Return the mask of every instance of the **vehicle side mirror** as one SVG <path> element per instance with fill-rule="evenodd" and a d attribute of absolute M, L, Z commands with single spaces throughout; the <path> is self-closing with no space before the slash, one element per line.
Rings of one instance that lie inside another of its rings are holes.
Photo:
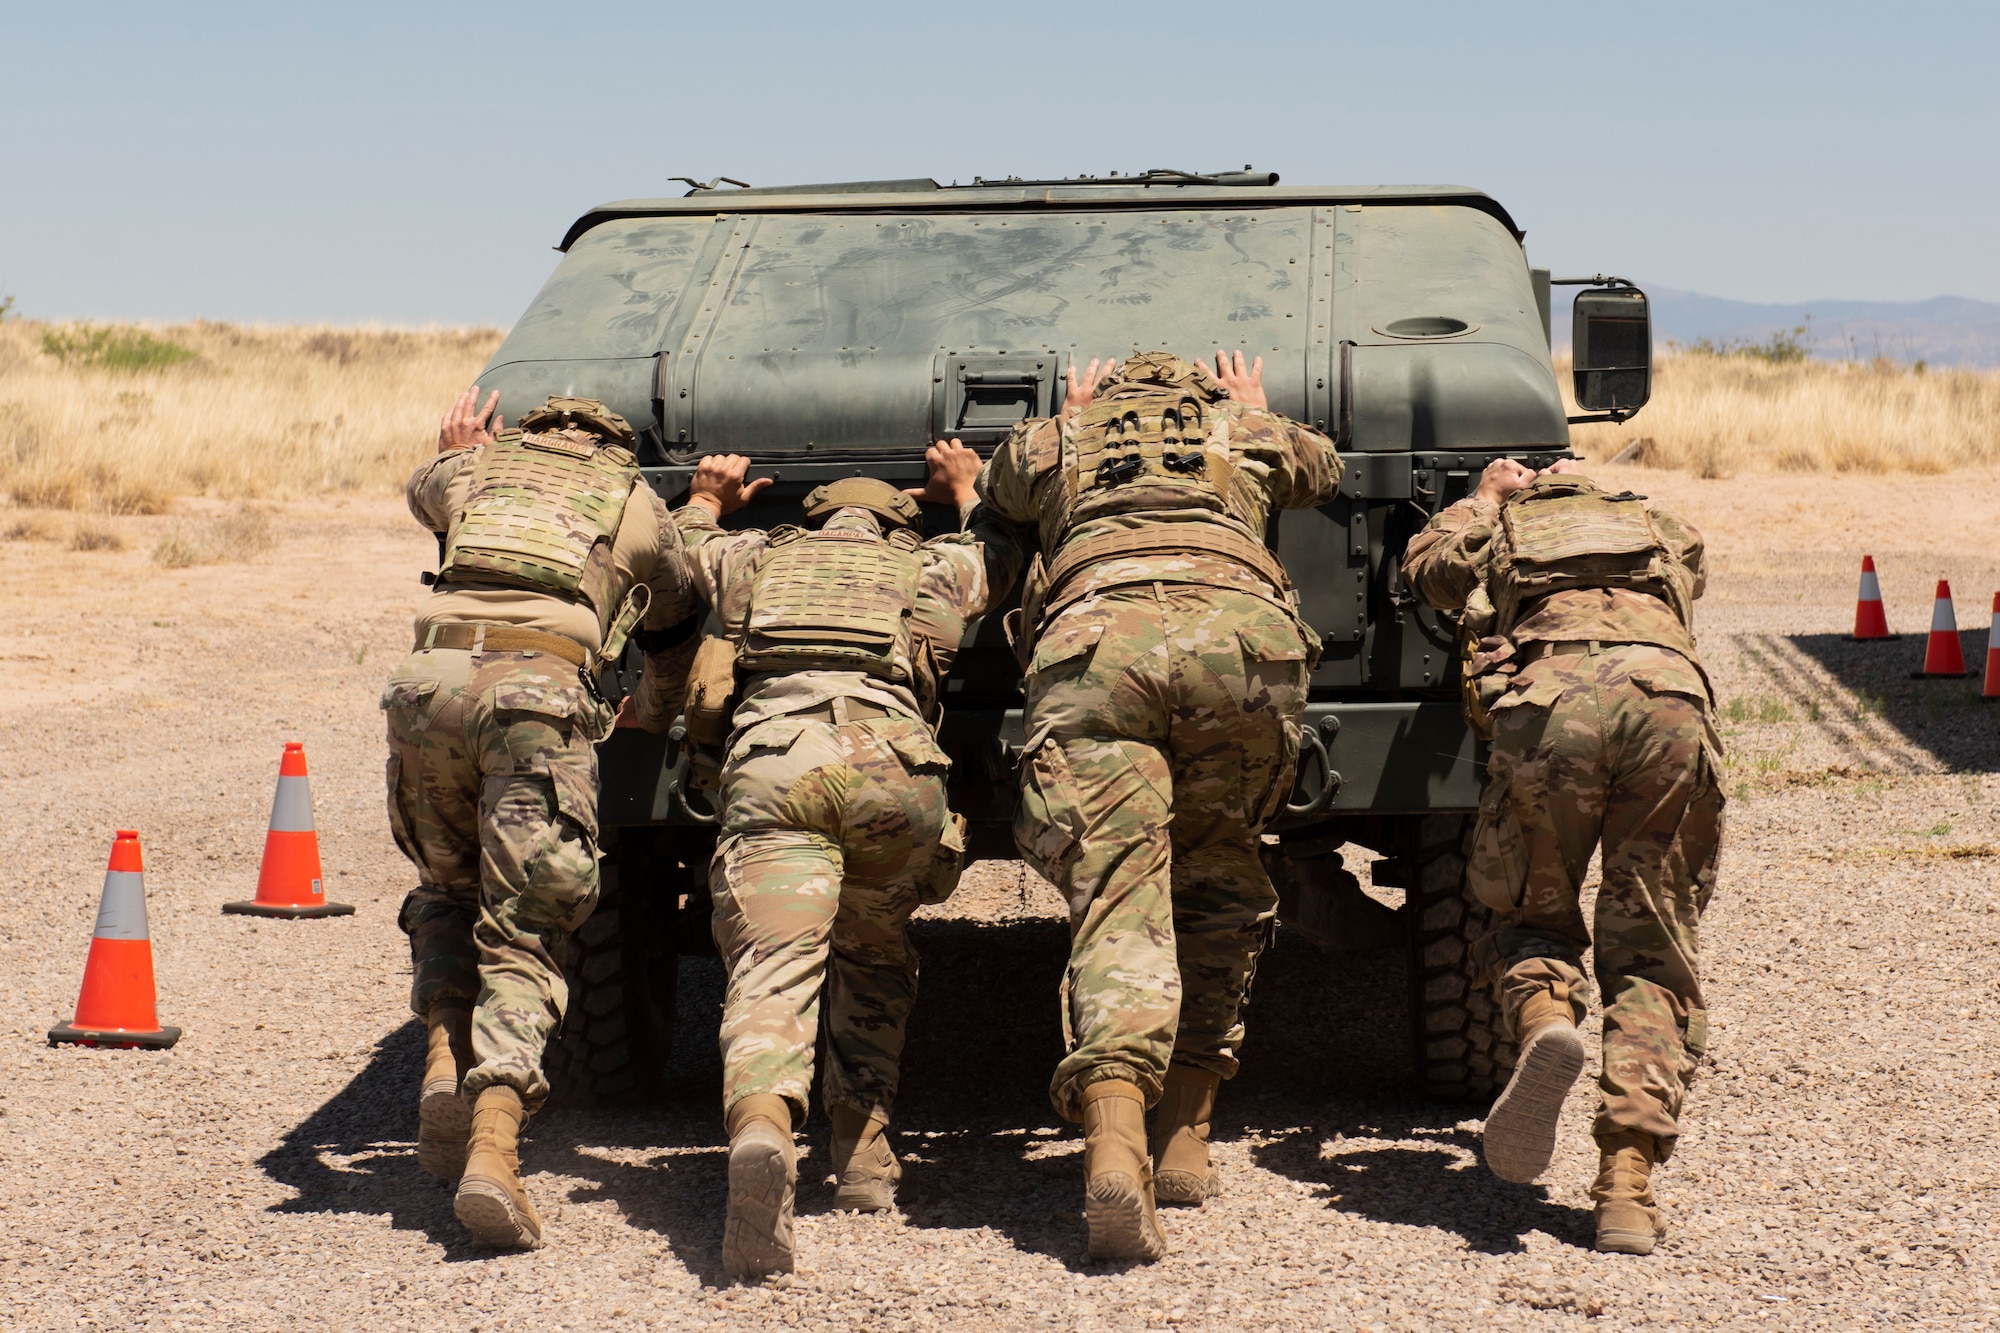
<path fill-rule="evenodd" d="M 1574 299 L 1572 334 L 1573 383 L 1576 402 L 1584 411 L 1614 413 L 1627 417 L 1643 406 L 1650 397 L 1651 345 L 1649 305 L 1645 294 L 1633 286 L 1585 289 Z"/>

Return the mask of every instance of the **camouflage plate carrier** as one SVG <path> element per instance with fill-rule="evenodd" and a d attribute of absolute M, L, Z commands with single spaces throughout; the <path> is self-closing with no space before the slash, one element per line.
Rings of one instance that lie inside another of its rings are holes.
<path fill-rule="evenodd" d="M 643 586 L 635 587 L 620 608 L 607 606 L 612 574 L 612 546 L 629 497 L 643 479 L 633 455 L 621 445 L 601 443 L 587 430 L 567 427 L 545 432 L 520 429 L 502 431 L 483 449 L 464 509 L 453 517 L 437 582 L 440 588 L 483 586 L 517 588 L 586 602 L 598 616 L 604 641 L 600 657 L 614 660 L 647 604 Z M 546 406 L 526 419 L 538 423 L 549 414 Z"/>
<path fill-rule="evenodd" d="M 1458 633 L 1467 721 L 1483 739 L 1492 739 L 1491 705 L 1507 690 L 1511 678 L 1498 669 L 1514 655 L 1511 637 L 1525 604 L 1561 590 L 1619 587 L 1656 596 L 1673 610 L 1682 627 L 1691 630 L 1692 610 L 1687 588 L 1672 575 L 1673 561 L 1640 497 L 1628 491 L 1610 495 L 1588 481 L 1546 478 L 1510 496 L 1499 508 L 1500 531 L 1487 580 L 1469 599 Z M 1672 646 L 1694 661 L 1692 639 Z"/>

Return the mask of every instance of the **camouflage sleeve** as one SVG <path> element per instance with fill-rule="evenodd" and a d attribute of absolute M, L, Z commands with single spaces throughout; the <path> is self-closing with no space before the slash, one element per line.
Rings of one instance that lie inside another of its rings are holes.
<path fill-rule="evenodd" d="M 1690 582 L 1689 601 L 1702 597 L 1706 586 L 1705 543 L 1700 532 L 1664 506 L 1649 502 L 1647 506 L 1657 529 Z"/>
<path fill-rule="evenodd" d="M 919 587 L 919 600 L 965 621 L 984 614 L 1005 600 L 1012 588 L 1022 562 L 1021 545 L 1016 528 L 995 516 L 984 504 L 976 504 L 961 513 L 962 532 L 926 542 L 924 568 Z"/>
<path fill-rule="evenodd" d="M 1344 468 L 1331 439 L 1276 412 L 1253 408 L 1236 408 L 1234 412 L 1240 433 L 1235 442 L 1246 456 L 1258 457 L 1268 465 L 1273 506 L 1286 509 L 1311 508 L 1330 501 L 1338 492 Z"/>
<path fill-rule="evenodd" d="M 653 530 L 657 533 L 657 547 L 650 574 L 642 579 L 650 590 L 651 600 L 641 627 L 651 630 L 668 628 L 682 622 L 697 607 L 689 559 L 679 529 L 673 521 L 664 503 L 648 484 L 641 483 L 638 489 L 643 492 Z"/>
<path fill-rule="evenodd" d="M 769 540 L 766 532 L 756 529 L 726 531 L 706 506 L 690 503 L 673 512 L 672 520 L 680 535 L 695 593 L 711 609 L 722 609 L 733 589 L 742 595 Z"/>
<path fill-rule="evenodd" d="M 1058 419 L 1042 418 L 1020 422 L 982 467 L 976 486 L 978 496 L 988 509 L 1003 519 L 1022 524 L 1033 523 L 1040 516 L 1035 494 L 1041 482 L 1055 473 L 1060 466 L 1062 424 Z"/>
<path fill-rule="evenodd" d="M 1408 544 L 1402 562 L 1403 579 L 1428 605 L 1443 611 L 1460 611 L 1480 583 L 1488 551 L 1495 534 L 1498 506 L 1488 501 L 1469 499 L 1453 504 L 1436 515 Z"/>
<path fill-rule="evenodd" d="M 470 474 L 466 464 L 479 453 L 479 449 L 455 449 L 434 455 L 415 470 L 406 486 L 406 500 L 413 517 L 429 531 L 443 533 L 450 527 L 450 516 L 456 507 L 451 494 L 454 482 L 464 477 L 464 486 L 470 486 Z"/>

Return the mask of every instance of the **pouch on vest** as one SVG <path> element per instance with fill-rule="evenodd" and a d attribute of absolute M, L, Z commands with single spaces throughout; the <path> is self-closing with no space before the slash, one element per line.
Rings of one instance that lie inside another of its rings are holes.
<path fill-rule="evenodd" d="M 719 748 L 729 736 L 736 704 L 737 674 L 737 651 L 735 643 L 727 637 L 708 635 L 702 640 L 690 668 L 684 699 L 684 717 L 689 741 L 698 748 Z"/>
<path fill-rule="evenodd" d="M 737 664 L 745 674 L 807 670 L 856 670 L 900 684 L 913 679 L 913 614 L 923 566 L 920 537 L 903 529 L 886 536 L 850 529 L 825 529 L 811 533 L 793 529 L 776 532 L 755 576 Z"/>
<path fill-rule="evenodd" d="M 603 618 L 612 612 L 605 604 L 611 573 L 611 546 L 630 495 L 642 477 L 632 454 L 618 446 L 602 445 L 580 431 L 529 435 L 510 429 L 482 447 L 464 509 L 451 518 L 438 584 L 495 584 L 584 600 Z"/>

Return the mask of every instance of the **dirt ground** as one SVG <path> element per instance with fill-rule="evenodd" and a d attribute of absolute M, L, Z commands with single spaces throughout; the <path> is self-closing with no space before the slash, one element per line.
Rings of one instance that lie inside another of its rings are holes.
<path fill-rule="evenodd" d="M 497 1256 L 472 1249 L 412 1153 L 421 1035 L 407 1011 L 407 955 L 393 915 L 411 875 L 386 835 L 378 690 L 403 649 L 431 544 L 391 499 L 327 500 L 276 511 L 277 546 L 254 562 L 163 569 L 149 555 L 170 524 L 202 515 L 108 520 L 127 549 L 83 551 L 27 536 L 0 547 L 0 1237 L 0 1326 L 23 1329 L 1242 1328 L 1624 1327 L 1971 1328 L 2000 1324 L 2000 1087 L 2000 708 L 1977 704 L 1978 682 L 1914 682 L 1935 579 L 1951 578 L 1969 660 L 1983 663 L 1989 598 L 2000 585 L 2000 476 L 1712 479 L 1620 468 L 1618 477 L 1677 506 L 1708 534 L 1713 571 L 1701 628 L 1731 740 L 1731 834 L 1704 945 L 1715 1044 L 1659 1190 L 1675 1230 L 1651 1259 L 1591 1253 L 1589 1081 L 1573 1093 L 1556 1165 L 1538 1187 L 1499 1183 L 1477 1161 L 1478 1108 L 1427 1101 L 1408 1092 L 1401 959 L 1321 955 L 1287 934 L 1261 970 L 1243 1075 L 1225 1089 L 1215 1134 L 1227 1192 L 1200 1210 L 1167 1213 L 1171 1257 L 1135 1270 L 1084 1261 L 1076 1135 L 1047 1109 L 1064 933 L 1052 893 L 1012 864 L 987 863 L 920 931 L 926 970 L 899 1127 L 910 1164 L 899 1216 L 838 1215 L 819 1177 L 824 1121 L 802 1175 L 799 1274 L 765 1287 L 731 1286 L 718 1272 L 724 1161 L 712 1034 L 721 981 L 713 962 L 688 961 L 669 1103 L 635 1111 L 553 1110 L 534 1125 L 524 1158 L 551 1244 L 538 1253 Z M 113 829 L 142 831 L 162 1018 L 187 1030 L 170 1053 L 47 1048 L 45 1030 L 71 1015 Z M 306 744 L 330 897 L 358 907 L 347 919 L 287 924 L 219 914 L 253 888 L 280 746 Z M 1897 644 L 1846 644 L 1862 552 L 1876 556 Z"/>

